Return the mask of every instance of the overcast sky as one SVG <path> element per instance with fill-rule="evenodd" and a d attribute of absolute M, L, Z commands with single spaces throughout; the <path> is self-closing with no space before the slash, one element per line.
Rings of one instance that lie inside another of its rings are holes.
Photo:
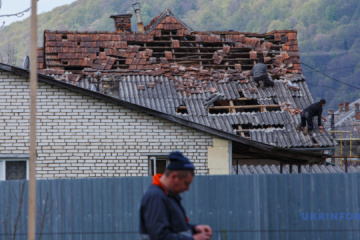
<path fill-rule="evenodd" d="M 0 0 L 1 5 L 0 14 L 1 15 L 5 15 L 17 13 L 27 9 L 31 6 L 31 0 Z M 76 1 L 77 0 L 39 0 L 37 3 L 37 12 L 38 14 L 50 11 L 55 8 L 63 5 L 70 4 Z M 24 14 L 24 16 L 20 17 L 1 17 L 0 20 L 0 27 L 5 20 L 5 25 L 8 25 L 13 22 L 21 20 L 30 16 L 30 11 Z"/>

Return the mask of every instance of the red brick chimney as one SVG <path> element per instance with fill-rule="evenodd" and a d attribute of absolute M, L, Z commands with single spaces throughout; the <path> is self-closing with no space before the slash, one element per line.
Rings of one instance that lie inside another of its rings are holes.
<path fill-rule="evenodd" d="M 345 112 L 349 111 L 349 106 L 350 102 L 346 101 L 345 104 Z"/>
<path fill-rule="evenodd" d="M 343 112 L 344 110 L 344 104 L 342 103 L 340 103 L 338 104 L 339 108 L 339 112 Z"/>
<path fill-rule="evenodd" d="M 355 111 L 356 113 L 360 111 L 359 107 L 360 105 L 360 103 L 356 103 L 354 104 L 355 106 Z"/>
<path fill-rule="evenodd" d="M 360 120 L 360 112 L 356 112 L 355 117 L 356 120 Z"/>
<path fill-rule="evenodd" d="M 114 19 L 115 27 L 116 31 L 119 32 L 131 32 L 131 20 L 132 14 L 128 13 L 127 14 L 113 15 L 112 15 L 109 17 Z"/>

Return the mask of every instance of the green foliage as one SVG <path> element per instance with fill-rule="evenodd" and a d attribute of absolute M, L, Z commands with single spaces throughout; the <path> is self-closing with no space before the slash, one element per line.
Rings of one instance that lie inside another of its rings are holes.
<path fill-rule="evenodd" d="M 326 20 L 331 22 L 336 21 L 337 21 L 337 14 L 336 7 L 334 6 L 328 6 L 325 11 L 325 16 Z"/>
<path fill-rule="evenodd" d="M 360 47 L 360 0 L 220 0 L 140 0 L 144 25 L 148 24 L 151 20 L 165 10 L 169 9 L 187 24 L 195 30 L 235 30 L 259 33 L 284 29 L 297 29 L 301 61 L 308 64 L 341 81 L 360 87 L 357 79 L 359 75 Z M 133 1 L 121 0 L 78 0 L 72 4 L 57 8 L 50 12 L 39 15 L 38 26 L 38 46 L 42 46 L 42 34 L 45 29 L 56 30 L 87 31 L 114 31 L 114 25 L 109 16 L 115 13 L 125 13 L 129 11 L 134 14 L 132 5 Z M 336 108 L 339 101 L 352 101 L 360 97 L 360 91 L 344 85 L 315 72 L 308 73 L 310 70 L 303 66 L 304 73 L 310 83 L 309 87 L 315 99 L 320 98 L 328 98 L 328 108 Z M 24 57 L 29 54 L 30 24 L 29 19 L 14 23 L 2 30 L 0 36 L 0 52 L 5 52 L 9 42 L 14 44 L 18 66 Z M 132 20 L 133 30 L 137 30 L 135 16 Z M 333 69 L 343 68 L 337 71 Z M 316 85 L 326 85 L 322 87 Z"/>

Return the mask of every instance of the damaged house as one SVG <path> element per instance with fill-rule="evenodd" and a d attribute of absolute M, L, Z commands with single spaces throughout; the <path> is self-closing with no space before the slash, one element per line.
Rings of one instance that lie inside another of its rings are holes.
<path fill-rule="evenodd" d="M 351 164 L 352 165 L 359 165 L 359 158 L 360 148 L 359 144 L 360 136 L 360 98 L 351 103 L 347 101 L 338 104 L 338 110 L 329 110 L 327 118 L 328 119 L 326 127 L 333 132 L 330 133 L 338 143 L 333 154 L 334 158 L 332 158 L 333 162 L 340 165 L 344 165 L 344 157 L 346 156 Z"/>
<path fill-rule="evenodd" d="M 39 178 L 80 177 L 100 177 L 146 175 L 163 171 L 166 164 L 166 154 L 175 149 L 182 151 L 194 161 L 198 174 L 230 174 L 238 165 L 251 164 L 301 165 L 324 163 L 326 156 L 323 151 L 333 146 L 330 134 L 326 131 L 313 137 L 296 132 L 296 125 L 300 122 L 300 110 L 314 102 L 307 85 L 300 66 L 296 30 L 275 31 L 263 34 L 232 31 L 210 31 L 200 32 L 192 29 L 167 9 L 143 28 L 140 17 L 139 32 L 132 31 L 131 20 L 132 14 L 113 15 L 116 32 L 91 32 L 45 31 L 43 46 L 38 49 L 39 93 L 39 138 L 37 172 Z M 250 76 L 250 71 L 261 55 L 264 59 L 275 85 L 267 88 L 257 88 Z M 1 74 L 12 80 L 7 83 L 16 94 L 23 91 L 22 86 L 28 86 L 28 72 L 23 69 L 2 65 Z M 20 155 L 26 155 L 28 150 L 18 149 L 10 143 L 12 152 L 2 148 L 8 155 L 15 151 Z"/>

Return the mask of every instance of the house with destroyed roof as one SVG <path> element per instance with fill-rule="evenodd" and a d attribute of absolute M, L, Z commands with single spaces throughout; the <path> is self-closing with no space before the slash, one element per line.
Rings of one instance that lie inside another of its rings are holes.
<path fill-rule="evenodd" d="M 139 32 L 132 31 L 131 22 L 132 14 L 114 15 L 115 32 L 44 31 L 44 45 L 38 49 L 39 90 L 37 178 L 59 178 L 131 176 L 149 175 L 163 171 L 166 165 L 166 155 L 173 150 L 183 151 L 195 164 L 197 174 L 230 174 L 238 165 L 251 164 L 297 165 L 300 173 L 302 164 L 322 164 L 328 155 L 323 152 L 333 147 L 333 141 L 327 130 L 313 137 L 296 132 L 296 125 L 300 122 L 300 110 L 314 102 L 300 66 L 296 30 L 281 30 L 261 34 L 233 31 L 195 31 L 170 11 L 166 10 L 156 17 Z M 28 70 L 0 64 L 2 82 L 6 87 L 2 95 L 9 103 L 1 108 L 6 116 L 3 144 L 0 149 L 4 159 L 26 159 L 28 152 L 27 144 L 29 100 L 26 96 L 29 76 Z M 250 76 L 250 71 L 261 55 L 265 59 L 275 87 L 257 88 Z M 16 132 L 10 121 L 16 121 Z"/>
<path fill-rule="evenodd" d="M 339 103 L 337 110 L 329 110 L 327 118 L 326 127 L 330 132 L 337 144 L 333 153 L 334 158 L 332 158 L 332 161 L 337 164 L 342 165 L 344 164 L 344 156 L 348 157 L 349 165 L 359 165 L 360 143 L 360 98 L 351 103 L 347 101 Z"/>

